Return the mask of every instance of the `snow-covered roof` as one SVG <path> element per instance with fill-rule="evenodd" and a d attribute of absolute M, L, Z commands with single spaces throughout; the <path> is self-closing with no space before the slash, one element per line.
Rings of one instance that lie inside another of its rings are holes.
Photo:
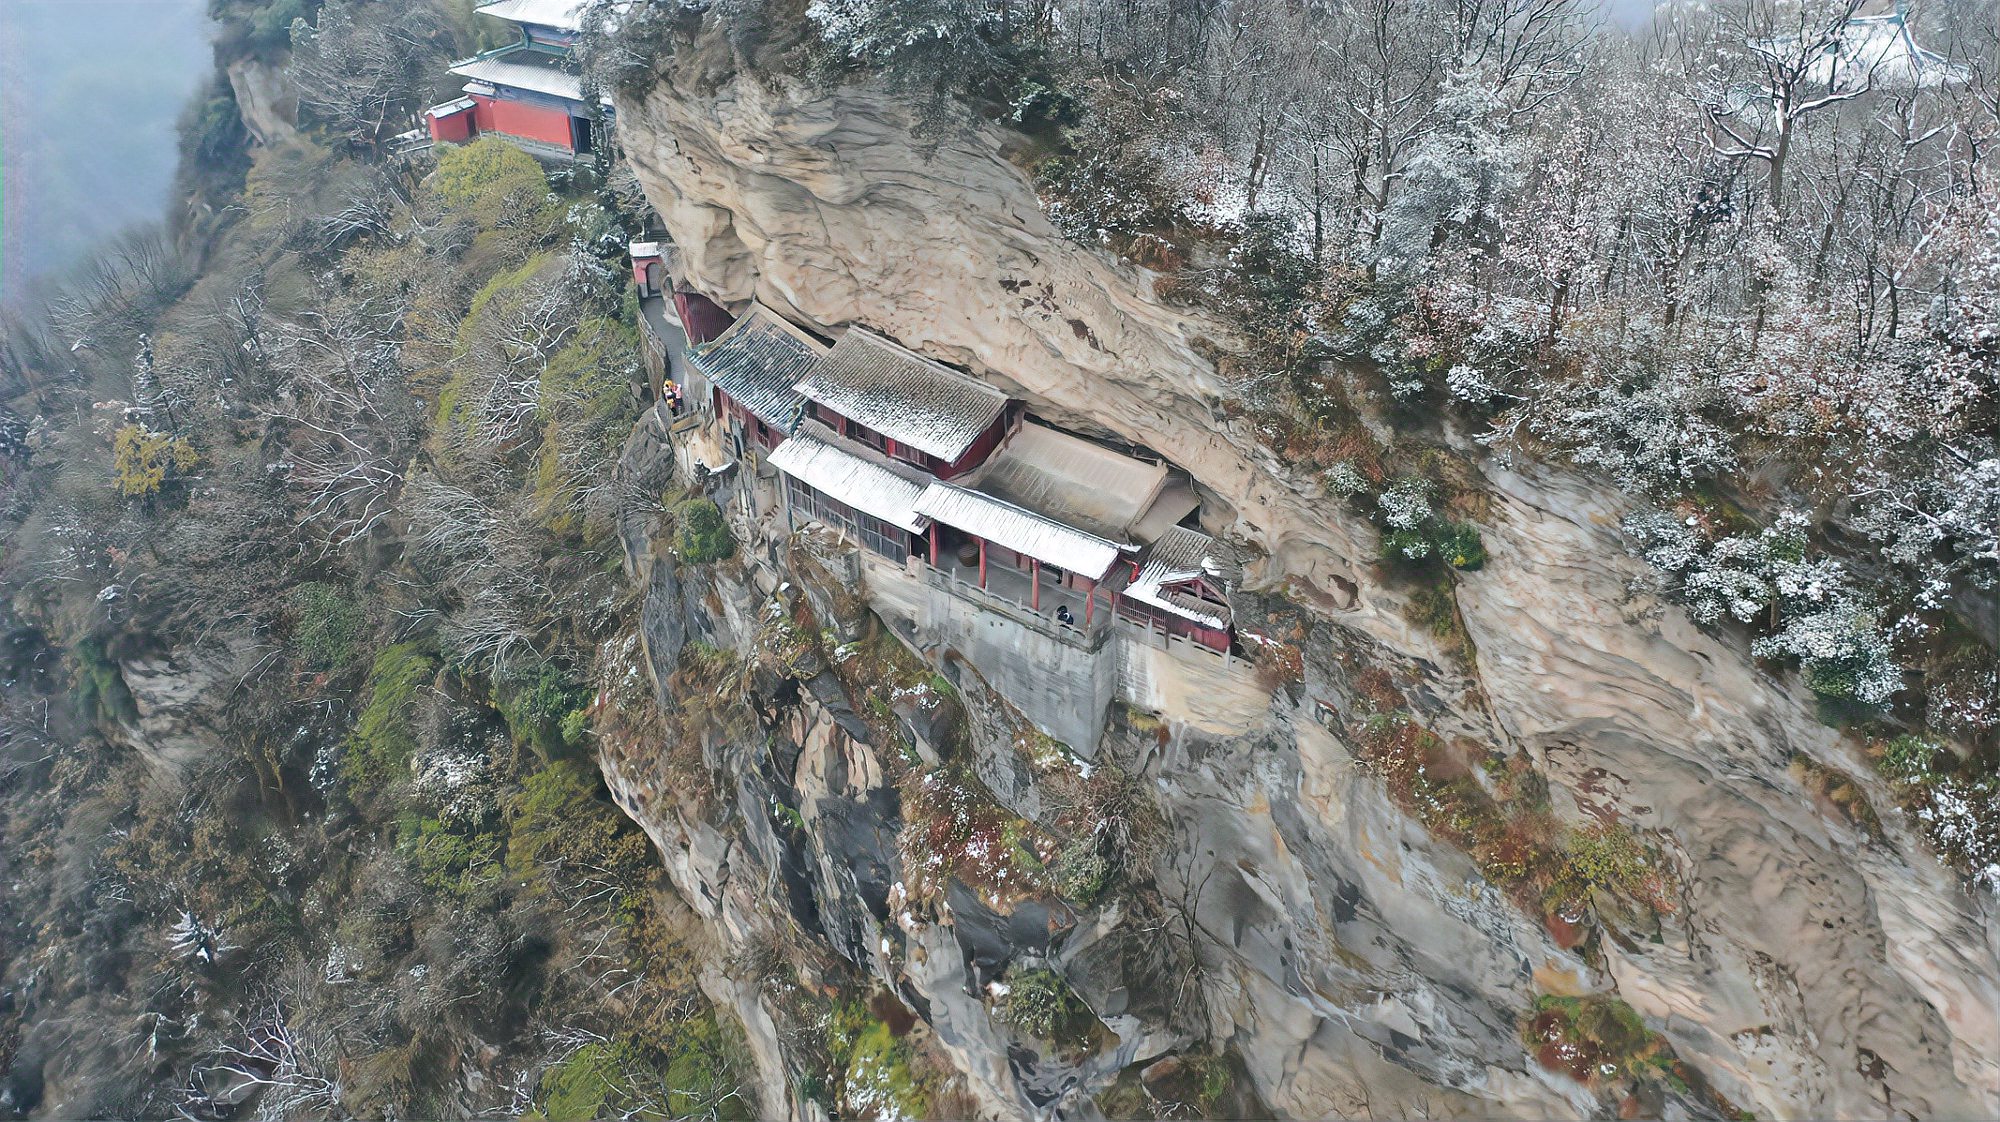
<path fill-rule="evenodd" d="M 449 72 L 477 81 L 535 92 L 576 101 L 584 99 L 580 77 L 564 68 L 565 60 L 557 54 L 523 45 L 487 53 L 453 64 Z"/>
<path fill-rule="evenodd" d="M 661 256 L 661 243 L 654 241 L 633 241 L 628 244 L 628 254 L 634 260 Z"/>
<path fill-rule="evenodd" d="M 709 342 L 688 349 L 689 360 L 709 381 L 762 420 L 790 434 L 797 427 L 804 400 L 792 387 L 827 350 L 824 345 L 764 305 L 756 303 L 750 311 Z"/>
<path fill-rule="evenodd" d="M 582 19 L 593 0 L 493 0 L 479 5 L 476 10 L 482 14 L 519 23 L 530 23 L 571 31 L 582 30 Z"/>
<path fill-rule="evenodd" d="M 1119 545 L 986 494 L 943 482 L 930 483 L 915 505 L 916 512 L 1004 547 L 1094 580 L 1101 579 L 1120 555 Z"/>
<path fill-rule="evenodd" d="M 854 326 L 796 386 L 799 393 L 841 415 L 899 442 L 950 462 L 961 456 L 999 415 L 1009 401 L 1003 392 L 919 355 L 865 329 Z"/>
<path fill-rule="evenodd" d="M 1169 473 L 1166 466 L 1142 461 L 1100 445 L 1031 421 L 1024 423 L 967 483 L 981 491 L 1115 541 L 1130 541 L 1134 527 L 1160 496 Z"/>
<path fill-rule="evenodd" d="M 1230 550 L 1217 540 L 1183 526 L 1168 529 L 1148 550 L 1138 572 L 1122 595 L 1214 628 L 1228 628 L 1231 616 L 1229 609 L 1172 586 L 1203 578 L 1227 588 L 1241 578 L 1240 566 Z"/>
<path fill-rule="evenodd" d="M 1834 91 L 1933 87 L 1967 81 L 1970 71 L 1917 44 L 1905 17 L 1899 12 L 1851 16 L 1821 55 L 1806 66 L 1806 77 Z M 1800 39 L 1790 35 L 1777 40 L 1752 44 L 1757 50 L 1780 54 L 1793 50 Z"/>
<path fill-rule="evenodd" d="M 910 531 L 921 531 L 929 522 L 914 507 L 932 479 L 923 473 L 894 462 L 858 444 L 842 440 L 823 425 L 809 420 L 769 455 L 770 465 L 848 506 Z"/>

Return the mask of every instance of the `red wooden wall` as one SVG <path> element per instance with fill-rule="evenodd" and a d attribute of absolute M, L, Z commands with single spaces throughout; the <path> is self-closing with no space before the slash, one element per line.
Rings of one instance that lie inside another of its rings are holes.
<path fill-rule="evenodd" d="M 571 117 L 567 111 L 474 94 L 478 127 L 481 132 L 497 132 L 572 149 Z"/>
<path fill-rule="evenodd" d="M 472 138 L 475 115 L 473 111 L 461 110 L 456 112 L 441 115 L 434 113 L 427 115 L 430 135 L 434 142 L 455 143 L 465 143 Z"/>

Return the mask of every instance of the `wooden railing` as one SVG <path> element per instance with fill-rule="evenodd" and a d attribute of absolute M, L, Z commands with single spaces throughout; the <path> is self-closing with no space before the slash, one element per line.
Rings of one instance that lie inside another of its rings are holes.
<path fill-rule="evenodd" d="M 923 579 L 929 584 L 954 594 L 986 610 L 991 610 L 1042 634 L 1079 648 L 1093 651 L 1101 647 L 1110 630 L 1107 612 L 1089 623 L 1064 624 L 1051 613 L 1039 612 L 1029 605 L 962 578 L 947 570 L 922 564 Z"/>
<path fill-rule="evenodd" d="M 1249 662 L 1225 650 L 1218 650 L 1184 636 L 1175 634 L 1158 625 L 1138 620 L 1121 614 L 1116 622 L 1130 641 L 1143 643 L 1151 648 L 1177 654 L 1190 654 L 1216 662 L 1224 669 L 1249 668 Z"/>

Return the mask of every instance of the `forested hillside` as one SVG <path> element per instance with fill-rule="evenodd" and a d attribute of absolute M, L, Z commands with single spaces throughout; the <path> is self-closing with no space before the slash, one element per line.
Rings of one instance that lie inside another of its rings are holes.
<path fill-rule="evenodd" d="M 594 764 L 596 650 L 624 627 L 607 467 L 640 408 L 643 383 L 622 276 L 621 198 L 597 167 L 579 166 L 555 182 L 520 151 L 494 140 L 430 160 L 390 160 L 347 112 L 397 124 L 441 87 L 444 61 L 472 47 L 468 4 L 332 5 L 292 59 L 305 93 L 301 129 L 251 150 L 227 80 L 189 113 L 184 178 L 217 216 L 129 237 L 59 295 L 49 323 L 9 323 L 5 343 L 6 679 L 0 773 L 0 1116 L 456 1116 L 482 1112 L 742 1116 L 739 1031 L 700 995 L 695 974 L 719 954 L 663 883 L 643 836 L 605 798 Z M 295 21 L 314 5 L 224 3 L 220 61 L 283 60 Z"/>

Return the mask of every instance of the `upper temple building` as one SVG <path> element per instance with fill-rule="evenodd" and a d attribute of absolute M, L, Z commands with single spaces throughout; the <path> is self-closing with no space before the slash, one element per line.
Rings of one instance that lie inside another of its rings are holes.
<path fill-rule="evenodd" d="M 430 108 L 425 115 L 432 142 L 463 143 L 482 135 L 499 135 L 544 160 L 569 160 L 594 151 L 602 140 L 596 133 L 609 106 L 592 106 L 585 96 L 572 52 L 582 30 L 582 18 L 591 0 L 492 0 L 477 7 L 477 13 L 514 24 L 519 40 L 454 63 L 449 72 L 466 79 L 461 97 Z"/>

